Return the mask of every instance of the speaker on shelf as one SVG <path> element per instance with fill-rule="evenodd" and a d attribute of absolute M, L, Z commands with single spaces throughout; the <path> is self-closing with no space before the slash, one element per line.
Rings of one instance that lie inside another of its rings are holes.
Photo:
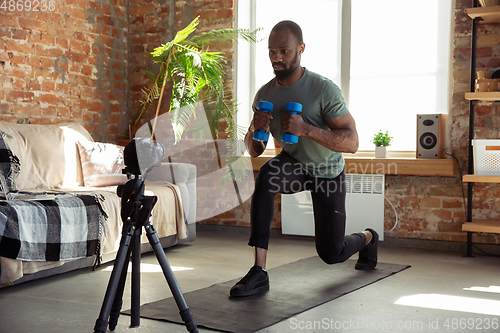
<path fill-rule="evenodd" d="M 433 159 L 444 158 L 445 140 L 445 132 L 447 121 L 447 114 L 417 114 L 417 142 L 416 157 L 419 158 Z"/>

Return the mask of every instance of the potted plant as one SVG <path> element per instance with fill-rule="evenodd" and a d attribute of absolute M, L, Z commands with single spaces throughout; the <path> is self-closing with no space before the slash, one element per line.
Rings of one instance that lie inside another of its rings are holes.
<path fill-rule="evenodd" d="M 160 66 L 158 74 L 147 72 L 152 81 L 150 86 L 142 90 L 143 96 L 140 102 L 140 107 L 132 122 L 132 129 L 134 133 L 142 125 L 145 112 L 154 101 L 158 100 L 155 117 L 158 117 L 164 95 L 170 96 L 168 112 L 173 112 L 174 127 L 176 140 L 180 140 L 184 130 L 195 115 L 194 105 L 198 102 L 202 101 L 214 137 L 218 137 L 221 122 L 225 124 L 224 130 L 229 138 L 238 138 L 238 129 L 234 119 L 237 111 L 236 103 L 232 98 L 232 89 L 227 86 L 224 81 L 227 61 L 222 53 L 209 50 L 210 43 L 218 41 L 232 42 L 241 38 L 250 42 L 256 42 L 256 34 L 259 29 L 252 31 L 245 29 L 223 29 L 204 32 L 197 35 L 193 34 L 198 26 L 199 15 L 185 28 L 177 33 L 173 40 L 154 49 L 151 55 L 154 62 Z"/>
<path fill-rule="evenodd" d="M 243 160 L 239 158 L 244 152 L 241 143 L 245 134 L 245 130 L 237 126 L 235 117 L 237 110 L 236 102 L 232 97 L 232 87 L 228 87 L 225 81 L 227 62 L 222 52 L 212 51 L 209 46 L 214 42 L 234 42 L 241 38 L 249 42 L 256 42 L 259 29 L 252 31 L 245 29 L 222 29 L 194 34 L 199 23 L 199 15 L 185 28 L 177 32 L 173 40 L 154 49 L 150 54 L 154 62 L 160 66 L 157 74 L 147 73 L 152 81 L 149 87 L 143 89 L 139 109 L 133 119 L 131 126 L 132 137 L 142 125 L 147 121 L 153 139 L 162 101 L 165 97 L 170 99 L 167 112 L 171 113 L 172 125 L 176 143 L 180 140 L 184 131 L 196 116 L 196 106 L 201 102 L 205 111 L 212 138 L 218 138 L 221 133 L 224 137 L 226 162 L 232 164 L 232 171 L 236 179 L 244 177 L 246 173 Z M 149 106 L 158 99 L 155 116 L 150 119 L 143 119 Z M 148 121 L 154 118 L 153 125 Z"/>
<path fill-rule="evenodd" d="M 375 157 L 378 158 L 385 158 L 386 156 L 386 147 L 391 145 L 393 138 L 394 137 L 389 136 L 388 132 L 387 130 L 384 134 L 381 129 L 380 131 L 375 135 L 373 139 L 373 143 L 375 144 Z"/>

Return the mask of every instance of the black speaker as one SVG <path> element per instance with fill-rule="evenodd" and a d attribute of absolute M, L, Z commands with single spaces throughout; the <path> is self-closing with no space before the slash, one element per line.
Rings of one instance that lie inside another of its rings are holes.
<path fill-rule="evenodd" d="M 447 121 L 447 114 L 419 114 L 417 117 L 417 142 L 416 157 L 419 158 L 433 159 L 444 158 L 445 140 L 445 132 Z"/>

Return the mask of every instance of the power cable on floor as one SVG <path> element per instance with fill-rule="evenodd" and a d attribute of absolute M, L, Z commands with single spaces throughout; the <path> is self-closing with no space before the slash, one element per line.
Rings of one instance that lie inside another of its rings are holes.
<path fill-rule="evenodd" d="M 463 179 L 463 174 L 461 169 L 460 164 L 457 158 L 452 154 L 448 153 L 447 149 L 444 150 L 445 154 L 454 158 L 457 163 L 458 168 L 459 172 L 460 180 L 461 185 L 463 202 L 464 212 L 465 216 L 467 216 L 467 207 L 466 203 L 464 186 Z"/>
<path fill-rule="evenodd" d="M 388 198 L 384 196 L 384 197 L 389 203 L 392 207 L 395 213 L 396 219 L 395 223 L 391 230 L 388 231 L 391 232 L 396 228 L 396 227 L 398 223 L 398 215 L 396 210 L 394 206 L 389 200 Z"/>
<path fill-rule="evenodd" d="M 484 255 L 487 256 L 496 257 L 500 257 L 500 255 L 495 254 L 491 253 L 489 253 L 481 249 L 474 243 L 472 245 L 480 252 Z"/>

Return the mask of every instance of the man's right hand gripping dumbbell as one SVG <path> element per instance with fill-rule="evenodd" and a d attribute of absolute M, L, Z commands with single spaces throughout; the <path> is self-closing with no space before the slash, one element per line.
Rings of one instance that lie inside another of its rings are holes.
<path fill-rule="evenodd" d="M 271 113 L 273 109 L 273 104 L 269 102 L 265 101 L 259 101 L 257 106 L 257 110 L 254 115 L 254 128 L 253 139 L 257 141 L 267 142 L 269 139 L 269 135 L 268 131 L 270 119 L 272 119 Z"/>

